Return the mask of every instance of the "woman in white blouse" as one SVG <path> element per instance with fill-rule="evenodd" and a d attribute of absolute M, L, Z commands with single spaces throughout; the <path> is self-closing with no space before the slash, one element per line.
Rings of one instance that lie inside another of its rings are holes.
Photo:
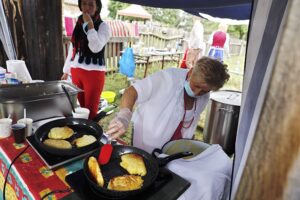
<path fill-rule="evenodd" d="M 219 90 L 229 78 L 227 66 L 216 60 L 206 57 L 202 57 L 195 65 L 192 69 L 171 68 L 163 70 L 153 74 L 142 80 L 136 82 L 126 90 L 121 100 L 120 111 L 111 122 L 106 133 L 112 138 L 116 138 L 125 133 L 129 123 L 132 119 L 134 126 L 133 145 L 150 152 L 155 148 L 161 148 L 167 141 L 183 138 L 192 138 L 198 122 L 200 114 L 204 109 L 208 102 L 209 98 L 209 92 L 212 90 Z M 132 116 L 132 111 L 135 104 L 138 105 Z"/>

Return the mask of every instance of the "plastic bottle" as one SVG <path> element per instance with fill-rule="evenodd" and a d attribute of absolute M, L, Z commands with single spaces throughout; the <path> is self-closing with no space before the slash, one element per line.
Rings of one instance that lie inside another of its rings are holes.
<path fill-rule="evenodd" d="M 7 84 L 14 84 L 12 85 L 20 84 L 20 81 L 16 78 L 16 74 L 14 73 L 9 72 L 5 74 L 5 78 L 7 82 Z"/>
<path fill-rule="evenodd" d="M 4 68 L 0 67 L 0 84 L 6 84 L 6 81 L 5 76 L 6 70 Z"/>

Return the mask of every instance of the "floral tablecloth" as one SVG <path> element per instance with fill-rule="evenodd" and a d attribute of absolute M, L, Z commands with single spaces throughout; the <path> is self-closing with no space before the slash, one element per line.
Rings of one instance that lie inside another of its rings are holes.
<path fill-rule="evenodd" d="M 30 146 L 15 162 L 12 167 L 9 174 L 8 178 L 8 182 L 6 186 L 6 200 L 15 199 L 21 200 L 34 199 L 40 199 L 46 194 L 52 191 L 57 190 L 65 190 L 69 188 L 68 184 L 65 181 L 65 176 L 68 174 L 78 170 L 82 167 L 82 160 L 67 165 L 58 169 L 54 170 L 48 169 L 44 162 L 40 158 L 36 152 Z M 3 192 L 3 188 L 5 177 L 9 165 L 16 156 L 23 150 L 27 147 L 28 143 L 18 144 L 14 143 L 14 139 L 11 137 L 9 137 L 4 139 L 0 139 L 0 199 L 2 199 Z M 49 195 L 46 199 L 51 200 L 60 199 L 69 193 L 57 193 Z"/>

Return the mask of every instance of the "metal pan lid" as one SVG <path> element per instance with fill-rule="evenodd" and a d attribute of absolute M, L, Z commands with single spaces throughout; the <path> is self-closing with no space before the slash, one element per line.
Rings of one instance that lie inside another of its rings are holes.
<path fill-rule="evenodd" d="M 219 90 L 221 91 L 212 92 L 210 95 L 210 99 L 221 103 L 230 105 L 239 106 L 241 105 L 241 99 L 242 93 L 240 91 L 226 90 Z"/>

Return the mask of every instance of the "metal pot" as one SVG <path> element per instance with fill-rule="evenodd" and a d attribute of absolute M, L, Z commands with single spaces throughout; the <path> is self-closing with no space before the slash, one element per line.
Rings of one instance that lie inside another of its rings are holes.
<path fill-rule="evenodd" d="M 204 130 L 204 141 L 211 144 L 219 144 L 228 155 L 234 154 L 235 148 L 235 144 L 237 128 L 241 101 L 241 92 L 237 91 L 227 90 L 220 90 L 222 91 L 213 92 L 211 95 L 208 107 L 205 125 Z"/>
<path fill-rule="evenodd" d="M 173 140 L 166 143 L 165 143 L 161 149 L 161 153 L 168 155 L 177 154 L 175 153 L 184 152 L 191 152 L 194 154 L 191 156 L 183 158 L 185 159 L 189 159 L 195 157 L 204 151 L 211 146 L 211 145 L 198 140 L 189 139 L 183 138 L 185 139 Z"/>

